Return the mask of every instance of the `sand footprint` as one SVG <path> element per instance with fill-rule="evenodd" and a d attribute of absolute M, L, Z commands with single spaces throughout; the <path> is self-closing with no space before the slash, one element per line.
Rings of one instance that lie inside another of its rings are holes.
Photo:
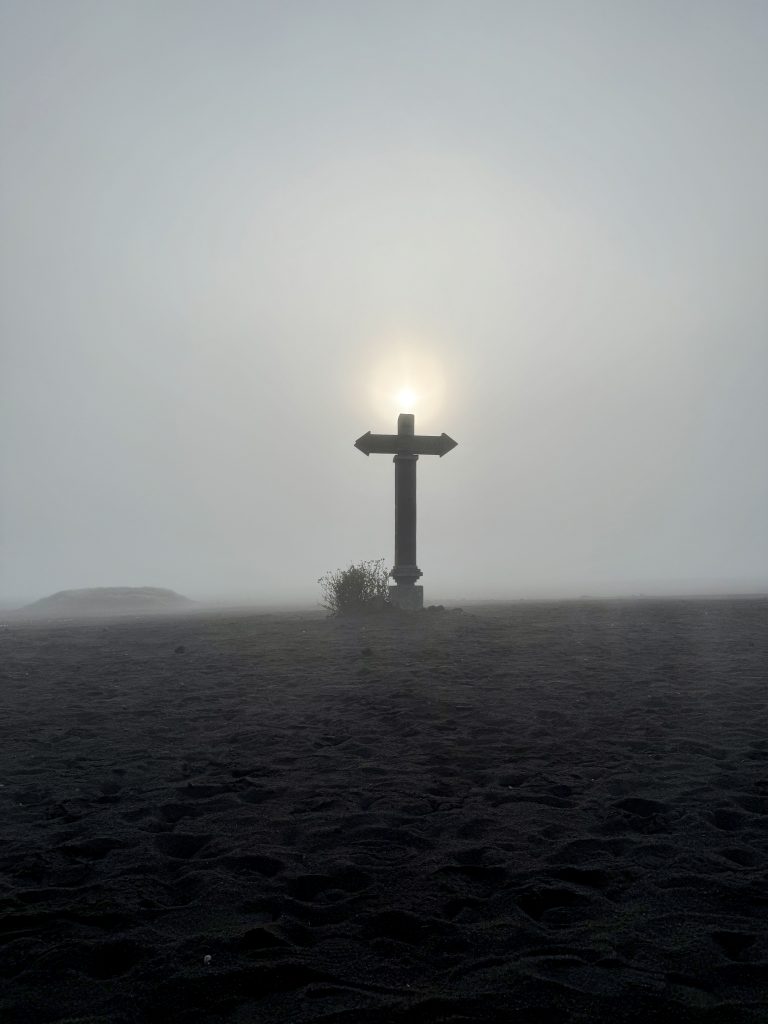
<path fill-rule="evenodd" d="M 517 904 L 525 914 L 536 921 L 548 924 L 568 924 L 576 917 L 580 920 L 584 920 L 584 912 L 593 902 L 589 897 L 573 889 L 560 887 L 533 886 L 522 891 L 517 897 Z"/>
<path fill-rule="evenodd" d="M 185 860 L 192 859 L 211 842 L 212 836 L 208 834 L 174 833 L 165 833 L 155 836 L 154 845 L 161 853 L 170 858 Z"/>
<path fill-rule="evenodd" d="M 740 960 L 747 951 L 755 944 L 757 937 L 754 933 L 741 932 L 721 931 L 717 930 L 710 933 L 711 937 L 719 948 L 723 950 L 728 958 L 732 960 Z"/>
<path fill-rule="evenodd" d="M 205 812 L 191 803 L 168 803 L 160 806 L 159 810 L 161 819 L 170 824 L 175 824 L 179 821 L 185 818 L 195 819 Z"/>
<path fill-rule="evenodd" d="M 264 877 L 271 878 L 284 871 L 285 865 L 283 861 L 277 858 L 261 854 L 248 853 L 250 854 L 227 855 L 220 861 L 236 874 L 256 874 Z"/>
<path fill-rule="evenodd" d="M 285 878 L 286 890 L 291 897 L 302 902 L 335 902 L 352 894 L 358 894 L 369 888 L 372 883 L 371 876 L 353 867 L 349 867 L 327 874 L 308 874 Z"/>
<path fill-rule="evenodd" d="M 743 826 L 746 820 L 746 816 L 741 812 L 727 806 L 718 808 L 713 812 L 711 820 L 715 827 L 722 831 L 733 832 L 740 830 Z"/>

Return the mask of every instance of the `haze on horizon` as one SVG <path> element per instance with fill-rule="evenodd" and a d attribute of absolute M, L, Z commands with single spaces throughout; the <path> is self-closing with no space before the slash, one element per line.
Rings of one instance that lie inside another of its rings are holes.
<path fill-rule="evenodd" d="M 394 432 L 400 388 L 413 389 L 417 432 L 447 433 L 460 443 L 446 458 L 419 461 L 419 554 L 426 599 L 768 590 L 768 188 L 768 6 L 757 2 L 401 2 L 109 2 L 4 0 L 0 6 L 1 278 L 0 468 L 0 604 L 22 603 L 61 589 L 97 586 L 166 586 L 196 599 L 318 600 L 317 576 L 362 558 L 393 557 L 393 466 L 388 456 L 363 457 L 352 444 L 364 431 Z"/>

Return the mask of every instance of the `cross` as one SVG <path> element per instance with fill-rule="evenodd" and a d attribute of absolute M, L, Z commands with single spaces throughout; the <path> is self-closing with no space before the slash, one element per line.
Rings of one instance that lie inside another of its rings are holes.
<path fill-rule="evenodd" d="M 396 435 L 373 434 L 369 431 L 355 441 L 355 446 L 367 456 L 373 453 L 394 454 L 395 474 L 395 564 L 390 574 L 397 583 L 389 588 L 391 603 L 401 608 L 416 609 L 423 607 L 423 586 L 416 586 L 416 580 L 423 575 L 416 563 L 416 465 L 419 455 L 435 454 L 441 457 L 458 444 L 446 434 L 436 435 L 415 435 L 414 414 L 403 413 L 398 416 L 398 431 Z"/>

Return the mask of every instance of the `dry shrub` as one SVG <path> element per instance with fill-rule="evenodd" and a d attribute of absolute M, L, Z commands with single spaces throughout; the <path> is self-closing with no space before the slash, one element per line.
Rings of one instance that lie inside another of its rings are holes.
<path fill-rule="evenodd" d="M 363 561 L 351 565 L 346 569 L 327 573 L 319 579 L 323 598 L 322 605 L 335 615 L 354 613 L 379 611 L 388 606 L 388 581 L 390 573 L 383 559 Z"/>

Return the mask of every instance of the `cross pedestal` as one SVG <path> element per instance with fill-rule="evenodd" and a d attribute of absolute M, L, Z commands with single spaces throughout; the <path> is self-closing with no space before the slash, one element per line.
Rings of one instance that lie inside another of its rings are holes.
<path fill-rule="evenodd" d="M 405 610 L 419 610 L 423 608 L 423 586 L 419 585 L 399 583 L 396 585 L 388 587 L 390 604 L 395 607 Z"/>

